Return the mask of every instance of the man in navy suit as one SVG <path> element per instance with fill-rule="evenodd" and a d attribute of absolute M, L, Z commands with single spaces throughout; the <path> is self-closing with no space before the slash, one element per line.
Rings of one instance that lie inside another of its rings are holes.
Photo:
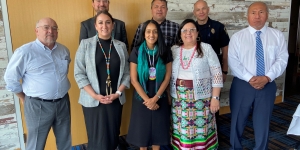
<path fill-rule="evenodd" d="M 269 126 L 275 100 L 277 87 L 274 80 L 281 75 L 285 70 L 287 65 L 288 55 L 287 46 L 284 34 L 280 31 L 267 26 L 266 23 L 269 13 L 267 5 L 262 2 L 254 2 L 249 7 L 247 15 L 249 26 L 236 33 L 232 36 L 229 44 L 228 59 L 228 63 L 234 77 L 230 91 L 230 101 L 231 117 L 232 115 L 230 138 L 231 150 L 243 150 L 241 139 L 247 119 L 249 114 L 252 113 L 253 126 L 255 138 L 255 146 L 252 150 L 268 150 L 269 134 Z"/>
<path fill-rule="evenodd" d="M 82 22 L 81 23 L 80 33 L 79 42 L 80 43 L 82 39 L 86 39 L 92 37 L 96 35 L 96 31 L 94 23 L 94 17 L 92 17 Z M 122 21 L 114 18 L 114 23 L 115 21 L 114 28 L 112 34 L 113 34 L 112 36 L 113 38 L 125 43 L 128 50 L 128 43 L 126 31 L 125 27 L 125 23 Z M 92 0 L 92 5 L 96 13 L 100 11 L 109 11 L 109 7 L 110 1 L 108 0 Z"/>

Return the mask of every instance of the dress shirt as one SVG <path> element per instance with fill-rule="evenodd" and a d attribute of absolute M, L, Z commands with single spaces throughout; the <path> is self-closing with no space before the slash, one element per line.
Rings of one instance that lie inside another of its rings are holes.
<path fill-rule="evenodd" d="M 64 46 L 56 42 L 54 48 L 51 50 L 47 47 L 42 44 L 37 38 L 35 41 L 26 44 L 17 49 L 16 50 L 10 60 L 5 73 L 4 77 L 6 84 L 6 90 L 16 93 L 24 92 L 27 96 L 38 97 L 44 99 L 54 99 L 61 98 L 67 93 L 70 88 L 70 83 L 67 77 L 69 64 L 71 60 L 70 57 L 69 50 Z M 20 80 L 23 80 L 21 85 Z"/>
<path fill-rule="evenodd" d="M 168 20 L 166 20 L 159 24 L 159 25 L 164 37 L 166 46 L 169 48 L 170 48 L 175 44 L 176 40 L 176 36 L 179 28 L 179 24 L 176 23 Z M 134 39 L 132 43 L 131 49 L 136 46 L 138 40 L 140 35 L 140 31 L 142 28 L 143 24 L 140 24 L 137 29 L 135 34 Z"/>
<path fill-rule="evenodd" d="M 256 31 L 253 27 L 249 26 L 249 27 L 242 30 L 234 34 L 231 38 L 229 45 L 228 60 L 229 66 L 232 72 L 232 75 L 247 82 L 254 76 L 256 76 Z M 260 31 L 262 32 L 260 36 L 262 41 L 264 53 L 265 71 L 265 75 L 269 77 L 272 81 L 276 78 L 280 76 L 285 70 L 287 65 L 288 57 L 287 45 L 283 33 L 279 30 L 264 26 Z"/>

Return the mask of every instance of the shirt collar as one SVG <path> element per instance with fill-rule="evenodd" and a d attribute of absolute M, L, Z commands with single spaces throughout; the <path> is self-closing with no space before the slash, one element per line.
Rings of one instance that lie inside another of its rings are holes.
<path fill-rule="evenodd" d="M 165 24 L 167 20 L 165 18 L 163 22 L 160 23 L 162 24 L 160 24 L 157 22 L 159 25 L 164 25 Z M 153 21 L 153 18 L 152 19 Z M 154 19 L 154 21 L 155 21 L 155 20 Z"/>
<path fill-rule="evenodd" d="M 260 31 L 264 34 L 265 33 L 267 29 L 266 24 L 262 29 L 258 30 L 255 29 L 249 25 L 249 27 L 248 28 L 251 34 L 255 34 L 256 31 Z"/>
<path fill-rule="evenodd" d="M 51 50 L 49 48 L 42 43 L 37 39 L 35 41 L 37 44 L 38 45 L 44 49 L 45 50 Z M 53 50 L 57 47 L 57 43 L 55 41 L 55 44 L 52 50 Z"/>

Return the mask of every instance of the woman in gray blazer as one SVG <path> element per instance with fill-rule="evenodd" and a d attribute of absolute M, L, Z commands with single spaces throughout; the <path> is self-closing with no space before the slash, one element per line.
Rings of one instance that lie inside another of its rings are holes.
<path fill-rule="evenodd" d="M 106 150 L 113 150 L 117 148 L 121 122 L 122 106 L 125 102 L 125 96 L 124 89 L 130 87 L 130 81 L 128 57 L 128 52 L 124 43 L 114 39 L 111 36 L 114 24 L 114 21 L 112 17 L 106 10 L 98 13 L 95 17 L 95 27 L 97 31 L 97 35 L 91 38 L 82 40 L 76 53 L 74 73 L 75 79 L 80 89 L 80 93 L 79 102 L 82 106 L 85 119 L 86 127 L 88 138 L 88 150 L 97 150 L 101 149 Z"/>

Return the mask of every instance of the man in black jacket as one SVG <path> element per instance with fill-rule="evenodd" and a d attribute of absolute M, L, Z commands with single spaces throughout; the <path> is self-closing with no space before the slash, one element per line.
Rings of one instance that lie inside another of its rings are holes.
<path fill-rule="evenodd" d="M 81 22 L 81 23 L 79 42 L 80 43 L 82 39 L 86 39 L 92 37 L 96 35 L 96 31 L 94 23 L 94 17 L 93 17 Z M 122 21 L 114 18 L 114 23 L 115 21 L 114 28 L 112 34 L 112 36 L 113 38 L 125 43 L 128 50 L 128 43 L 126 31 L 125 27 L 125 23 Z M 108 0 L 92 0 L 92 5 L 96 13 L 100 11 L 109 11 L 109 7 L 110 1 Z"/>

